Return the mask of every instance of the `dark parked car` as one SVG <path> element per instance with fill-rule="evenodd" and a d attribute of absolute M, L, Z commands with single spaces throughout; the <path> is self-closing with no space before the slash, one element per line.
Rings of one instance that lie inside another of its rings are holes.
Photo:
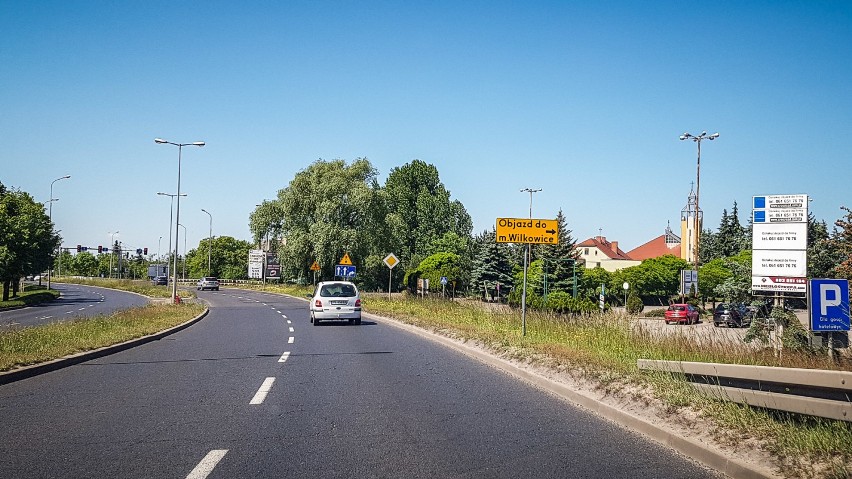
<path fill-rule="evenodd" d="M 718 327 L 723 324 L 729 327 L 742 327 L 750 325 L 754 312 L 748 310 L 744 304 L 724 303 L 720 303 L 715 309 L 713 315 L 713 320 L 714 326 Z"/>
<path fill-rule="evenodd" d="M 158 276 L 152 279 L 153 286 L 154 285 L 166 285 L 168 284 L 168 280 L 167 276 Z"/>

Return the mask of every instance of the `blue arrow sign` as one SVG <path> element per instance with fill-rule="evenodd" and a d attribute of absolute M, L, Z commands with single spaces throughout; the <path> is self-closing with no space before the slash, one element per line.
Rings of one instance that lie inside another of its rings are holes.
<path fill-rule="evenodd" d="M 335 276 L 350 279 L 355 277 L 356 273 L 356 267 L 353 265 L 335 265 Z"/>

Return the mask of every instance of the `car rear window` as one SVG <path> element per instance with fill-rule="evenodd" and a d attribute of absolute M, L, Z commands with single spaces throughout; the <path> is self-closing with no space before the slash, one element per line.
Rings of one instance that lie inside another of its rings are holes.
<path fill-rule="evenodd" d="M 343 284 L 333 284 L 329 285 L 324 285 L 320 291 L 320 295 L 324 297 L 352 297 L 356 296 L 356 289 L 353 285 Z"/>
<path fill-rule="evenodd" d="M 686 308 L 684 306 L 676 305 L 674 306 L 670 306 L 669 309 L 671 311 L 684 311 Z"/>

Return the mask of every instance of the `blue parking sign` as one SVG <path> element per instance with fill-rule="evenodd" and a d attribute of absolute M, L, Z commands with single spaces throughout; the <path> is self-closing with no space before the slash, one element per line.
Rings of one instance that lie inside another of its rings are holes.
<path fill-rule="evenodd" d="M 834 331 L 850 331 L 850 312 L 848 279 L 811 279 L 809 293 L 809 305 L 810 327 L 811 331 L 825 332 Z"/>

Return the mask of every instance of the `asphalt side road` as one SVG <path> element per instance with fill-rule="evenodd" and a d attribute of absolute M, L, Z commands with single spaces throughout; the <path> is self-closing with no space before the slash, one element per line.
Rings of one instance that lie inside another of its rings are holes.
<path fill-rule="evenodd" d="M 503 477 L 618 478 L 623 477 L 708 478 L 720 475 L 652 441 L 452 349 L 399 328 L 366 318 L 361 326 L 330 322 L 315 326 L 309 324 L 306 301 L 267 293 L 227 290 L 198 293 L 211 307 L 205 320 L 158 341 L 42 375 L 0 386 L 0 476 L 21 478 L 138 477 Z"/>
<path fill-rule="evenodd" d="M 149 299 L 139 294 L 99 287 L 71 284 L 54 283 L 51 288 L 60 292 L 60 297 L 55 300 L 19 309 L 0 311 L 0 330 L 41 325 L 81 317 L 91 317 L 103 314 L 108 315 L 115 311 L 148 304 Z"/>

